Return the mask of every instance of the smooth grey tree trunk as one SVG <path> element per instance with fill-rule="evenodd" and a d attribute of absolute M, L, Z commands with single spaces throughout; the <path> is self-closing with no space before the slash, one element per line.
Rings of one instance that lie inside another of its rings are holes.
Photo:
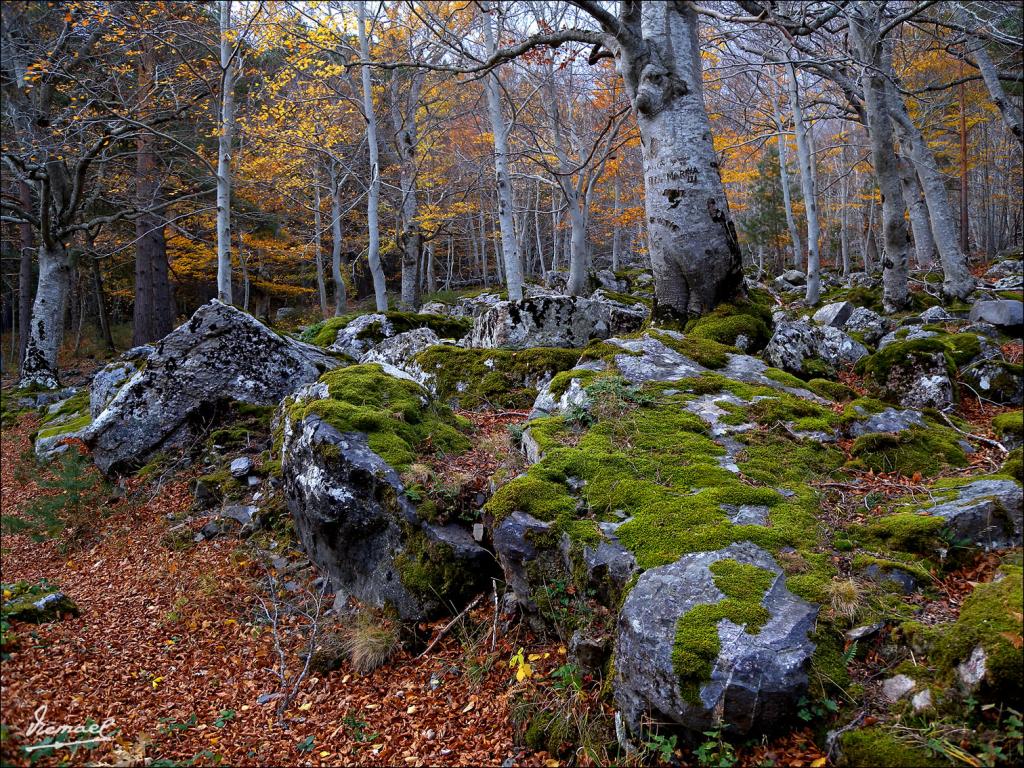
<path fill-rule="evenodd" d="M 792 202 L 787 157 L 788 153 L 787 138 L 778 103 L 773 93 L 771 99 L 776 127 L 778 132 L 778 155 L 780 170 L 780 177 L 783 195 L 784 209 L 793 251 L 792 266 L 798 270 L 802 265 L 803 248 L 799 231 L 796 225 Z"/>
<path fill-rule="evenodd" d="M 999 72 L 985 48 L 984 41 L 976 34 L 969 14 L 960 7 L 957 14 L 959 20 L 969 31 L 967 43 L 967 51 L 975 60 L 991 99 L 998 109 L 1007 127 L 1020 144 L 1024 147 L 1024 127 L 1022 127 L 1022 111 L 1008 99 L 999 77 Z"/>
<path fill-rule="evenodd" d="M 883 306 L 890 312 L 902 309 L 908 302 L 908 243 L 904 215 L 906 208 L 903 197 L 886 92 L 886 77 L 885 62 L 890 53 L 880 34 L 880 21 L 885 7 L 863 1 L 857 3 L 851 15 L 850 31 L 857 47 L 860 60 L 864 67 L 862 82 L 873 166 L 877 178 L 882 200 L 883 238 Z"/>
<path fill-rule="evenodd" d="M 331 171 L 332 225 L 332 277 L 334 285 L 334 316 L 340 316 L 347 310 L 347 291 L 343 275 L 342 210 L 341 196 L 342 186 L 337 167 L 332 165 Z"/>
<path fill-rule="evenodd" d="M 413 309 L 419 305 L 420 268 L 423 245 L 423 239 L 418 220 L 417 168 L 415 155 L 418 136 L 416 112 L 425 75 L 424 71 L 417 71 L 407 76 L 409 82 L 404 107 L 399 91 L 399 78 L 396 72 L 392 74 L 389 91 L 396 150 L 399 159 L 401 206 L 399 242 L 402 256 L 400 307 L 407 310 Z"/>
<path fill-rule="evenodd" d="M 929 224 L 927 206 L 920 187 L 917 176 L 911 163 L 901 155 L 898 159 L 902 188 L 908 207 L 914 242 L 916 266 L 920 269 L 929 269 L 934 265 L 935 257 L 935 244 Z"/>
<path fill-rule="evenodd" d="M 216 192 L 217 215 L 216 220 L 217 246 L 217 281 L 218 299 L 228 304 L 232 303 L 230 223 L 231 191 L 231 156 L 235 117 L 234 98 L 234 72 L 235 68 L 233 44 L 230 38 L 231 24 L 231 0 L 224 0 L 220 5 L 220 64 L 222 75 Z"/>
<path fill-rule="evenodd" d="M 509 167 L 508 126 L 502 114 L 497 72 L 492 70 L 486 77 L 486 90 L 488 113 L 492 129 L 495 157 L 495 175 L 498 204 L 498 216 L 501 235 L 502 259 L 509 300 L 521 300 L 523 296 L 523 279 L 518 240 L 515 233 L 513 217 L 514 205 Z M 488 55 L 493 55 L 497 48 L 495 10 L 493 3 L 481 3 L 484 38 Z"/>
<path fill-rule="evenodd" d="M 321 195 L 319 173 L 315 165 L 314 170 L 314 198 L 313 202 L 314 208 L 314 255 L 318 295 L 322 318 L 329 318 L 328 304 L 322 245 L 322 232 Z"/>
<path fill-rule="evenodd" d="M 793 114 L 802 192 L 804 200 L 807 225 L 807 274 L 805 300 L 808 305 L 813 306 L 818 302 L 820 295 L 820 257 L 819 252 L 820 228 L 817 207 L 817 196 L 815 186 L 815 173 L 802 108 L 799 97 L 797 77 L 795 67 L 789 62 L 787 66 L 789 98 Z"/>
<path fill-rule="evenodd" d="M 380 261 L 379 246 L 379 202 L 381 181 L 379 163 L 376 119 L 374 110 L 370 66 L 365 64 L 361 69 L 361 79 L 364 115 L 367 123 L 367 139 L 371 177 L 368 193 L 367 220 L 369 240 L 368 247 L 368 262 L 374 288 L 376 311 L 385 313 L 388 308 L 385 277 Z M 366 15 L 365 0 L 359 0 L 357 7 L 357 27 L 361 58 L 365 61 L 369 61 L 370 55 L 366 29 Z"/>
<path fill-rule="evenodd" d="M 697 15 L 692 3 L 647 3 L 639 7 L 639 40 L 633 31 L 617 38 L 616 64 L 637 119 L 641 138 L 644 168 L 646 211 L 655 288 L 654 316 L 658 319 L 685 319 L 704 314 L 737 294 L 742 284 L 742 260 L 735 229 L 730 217 L 704 101 Z"/>
<path fill-rule="evenodd" d="M 613 272 L 617 272 L 620 268 L 622 244 L 622 230 L 619 221 L 621 213 L 621 182 L 619 174 L 617 172 L 614 180 L 613 201 L 613 228 L 612 247 L 611 268 Z"/>
<path fill-rule="evenodd" d="M 930 226 L 943 269 L 943 293 L 948 298 L 966 298 L 974 288 L 975 281 L 969 271 L 966 256 L 960 245 L 956 224 L 959 217 L 955 217 L 949 201 L 944 178 L 937 165 L 934 155 L 908 113 L 905 102 L 887 77 L 886 94 L 891 118 L 895 121 L 902 146 L 908 147 L 910 159 L 914 166 L 927 204 Z M 884 71 L 891 77 L 891 66 Z"/>
<path fill-rule="evenodd" d="M 21 366 L 19 387 L 35 386 L 51 389 L 60 385 L 57 364 L 58 353 L 63 336 L 63 330 L 71 273 L 70 255 L 60 242 L 51 245 L 41 244 L 38 251 L 39 271 L 39 281 L 33 305 L 28 340 Z"/>
<path fill-rule="evenodd" d="M 33 232 L 31 224 L 22 222 L 19 226 L 20 253 L 19 264 L 19 306 L 18 317 L 19 339 L 18 343 L 19 361 L 24 360 L 26 347 L 28 343 L 34 292 L 33 269 Z M 32 191 L 28 183 L 21 180 L 18 185 L 19 193 L 19 201 L 24 211 L 31 211 L 33 207 Z"/>

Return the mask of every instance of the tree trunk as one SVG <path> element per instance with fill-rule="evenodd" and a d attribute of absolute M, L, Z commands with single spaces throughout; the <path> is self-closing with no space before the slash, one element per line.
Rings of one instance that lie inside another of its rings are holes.
<path fill-rule="evenodd" d="M 492 129 L 495 157 L 495 177 L 498 202 L 498 216 L 501 233 L 502 256 L 509 299 L 517 301 L 523 299 L 523 278 L 518 243 L 514 228 L 513 215 L 514 209 L 512 188 L 509 170 L 508 126 L 501 112 L 500 92 L 497 73 L 492 70 L 487 74 L 486 81 L 487 109 Z M 493 3 L 481 2 L 480 6 L 482 11 L 482 23 L 488 55 L 493 55 L 497 48 L 495 26 L 495 9 Z"/>
<path fill-rule="evenodd" d="M 808 137 L 799 96 L 796 71 L 794 65 L 788 62 L 787 67 L 790 105 L 793 113 L 802 191 L 807 222 L 807 275 L 805 300 L 808 305 L 813 306 L 818 302 L 820 294 L 820 265 L 819 244 L 820 236 L 815 183 L 815 175 Z"/>
<path fill-rule="evenodd" d="M 231 24 L 231 0 L 222 0 L 220 7 L 220 65 L 222 73 L 222 84 L 216 194 L 217 214 L 216 224 L 217 238 L 217 281 L 218 299 L 228 304 L 232 303 L 230 224 L 231 190 L 231 156 L 234 125 L 234 77 L 233 44 L 230 38 Z"/>
<path fill-rule="evenodd" d="M 418 220 L 417 172 L 415 153 L 418 137 L 416 114 L 423 77 L 422 73 L 417 72 L 410 75 L 409 93 L 403 110 L 398 89 L 399 80 L 397 73 L 391 77 L 390 90 L 392 119 L 395 131 L 395 143 L 400 165 L 400 190 L 402 194 L 399 238 L 402 262 L 400 306 L 406 310 L 415 309 L 419 304 L 420 267 L 422 251 L 422 236 Z"/>
<path fill-rule="evenodd" d="M 315 165 L 313 182 L 314 194 L 314 254 L 318 295 L 321 313 L 321 317 L 328 318 L 329 314 L 322 246 L 322 232 L 321 195 L 319 173 Z"/>
<path fill-rule="evenodd" d="M 886 74 L 885 63 L 890 53 L 880 35 L 880 22 L 884 7 L 861 1 L 851 15 L 850 29 L 857 46 L 864 69 L 862 81 L 873 165 L 881 194 L 884 244 L 883 261 L 883 306 L 890 312 L 902 309 L 908 302 L 908 245 L 904 214 L 906 208 L 903 197 L 886 94 Z"/>
<path fill-rule="evenodd" d="M 331 175 L 332 217 L 332 274 L 335 292 L 334 313 L 336 317 L 343 314 L 347 307 L 347 294 L 343 274 L 342 228 L 341 181 L 338 177 L 337 169 L 332 166 Z"/>
<path fill-rule="evenodd" d="M 944 275 L 943 292 L 948 298 L 966 298 L 974 288 L 974 280 L 968 269 L 966 256 L 958 241 L 954 215 L 948 197 L 945 183 L 933 153 L 927 145 L 921 133 L 910 117 L 903 99 L 891 84 L 887 89 L 891 117 L 895 121 L 901 140 L 901 145 L 907 147 L 926 201 L 930 226 L 935 244 L 941 261 Z"/>
<path fill-rule="evenodd" d="M 105 348 L 111 352 L 115 352 L 115 347 L 111 332 L 109 318 L 99 262 L 91 252 L 88 256 L 95 300 L 97 308 L 97 315 L 100 327 L 101 335 Z"/>
<path fill-rule="evenodd" d="M 612 241 L 612 249 L 611 268 L 614 273 L 620 269 L 622 241 L 621 228 L 619 220 L 621 213 L 620 191 L 621 183 L 620 177 L 616 171 L 614 182 L 613 234 Z"/>
<path fill-rule="evenodd" d="M 21 367 L 19 387 L 26 387 L 34 385 L 45 388 L 56 388 L 59 384 L 57 360 L 63 333 L 71 270 L 69 253 L 59 241 L 51 247 L 42 244 L 39 248 L 39 280 L 32 311 L 29 337 Z"/>
<path fill-rule="evenodd" d="M 175 317 L 174 301 L 169 276 L 164 217 L 160 211 L 161 203 L 158 157 L 151 147 L 151 139 L 143 133 L 138 140 L 136 171 L 137 198 L 140 209 L 150 209 L 136 219 L 135 299 L 133 313 L 133 330 L 132 343 L 136 346 L 161 339 L 173 330 Z"/>
<path fill-rule="evenodd" d="M 641 42 L 621 41 L 616 62 L 638 122 L 642 145 L 651 261 L 655 283 L 654 316 L 659 319 L 684 319 L 705 314 L 722 302 L 735 296 L 742 286 L 741 254 L 725 196 L 703 96 L 697 13 L 691 4 L 647 3 L 640 7 Z"/>
<path fill-rule="evenodd" d="M 364 65 L 361 69 L 362 94 L 364 114 L 367 124 L 367 139 L 371 177 L 368 195 L 368 263 L 373 282 L 375 297 L 375 304 L 377 312 L 386 312 L 388 308 L 385 277 L 380 261 L 379 248 L 379 202 L 381 181 L 378 154 L 377 129 L 373 101 L 370 67 Z M 361 59 L 369 62 L 370 54 L 366 31 L 366 15 L 365 0 L 359 0 L 357 7 L 357 25 Z"/>
<path fill-rule="evenodd" d="M 787 139 L 778 103 L 773 94 L 771 98 L 774 114 L 774 118 L 778 133 L 778 154 L 785 215 L 793 249 L 793 267 L 799 269 L 802 264 L 803 249 L 799 231 L 796 225 L 791 196 L 787 157 L 788 152 Z"/>
<path fill-rule="evenodd" d="M 903 193 L 908 206 L 915 248 L 915 261 L 918 269 L 929 269 L 933 266 L 935 258 L 935 244 L 929 224 L 927 206 L 921 191 L 920 185 L 911 163 L 900 155 L 898 162 Z"/>
<path fill-rule="evenodd" d="M 32 225 L 24 223 L 19 225 L 20 252 L 19 267 L 19 303 L 18 316 L 19 338 L 19 361 L 23 361 L 25 357 L 25 350 L 28 343 L 34 292 L 32 254 L 34 249 Z M 24 181 L 18 183 L 19 195 L 19 200 L 23 209 L 31 212 L 33 205 L 31 187 Z"/>
<path fill-rule="evenodd" d="M 1020 144 L 1024 148 L 1024 130 L 1021 111 L 1008 99 L 999 77 L 998 70 L 989 56 L 980 37 L 972 31 L 968 36 L 967 51 L 975 60 L 991 99 L 998 109 L 1007 127 Z M 957 14 L 966 27 L 969 23 L 969 15 L 961 8 Z"/>

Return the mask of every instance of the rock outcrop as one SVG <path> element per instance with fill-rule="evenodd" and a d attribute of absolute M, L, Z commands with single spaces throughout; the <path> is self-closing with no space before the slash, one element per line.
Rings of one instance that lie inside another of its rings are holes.
<path fill-rule="evenodd" d="M 337 360 L 315 347 L 278 335 L 247 314 L 215 300 L 199 308 L 191 319 L 156 344 L 143 369 L 133 374 L 92 423 L 84 436 L 100 469 L 105 472 L 144 463 L 146 456 L 161 446 L 183 442 L 191 432 L 193 419 L 211 414 L 220 402 L 235 400 L 256 405 L 277 405 L 282 398 L 339 364 Z"/>

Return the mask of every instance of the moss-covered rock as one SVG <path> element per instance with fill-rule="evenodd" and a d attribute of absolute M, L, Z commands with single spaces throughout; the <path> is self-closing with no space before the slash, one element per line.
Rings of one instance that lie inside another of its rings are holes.
<path fill-rule="evenodd" d="M 849 467 L 877 472 L 896 472 L 908 476 L 918 472 L 925 476 L 934 475 L 946 466 L 965 466 L 967 462 L 965 453 L 954 431 L 936 426 L 920 427 L 915 425 L 899 433 L 870 433 L 862 435 L 855 440 L 850 450 L 852 458 Z"/>
<path fill-rule="evenodd" d="M 326 387 L 327 396 L 320 399 L 299 398 L 289 405 L 289 418 L 295 423 L 315 414 L 341 433 L 353 432 L 366 434 L 370 448 L 394 468 L 403 472 L 419 455 L 441 453 L 462 453 L 470 447 L 469 441 L 461 431 L 467 426 L 447 408 L 430 402 L 422 388 L 413 381 L 388 375 L 379 365 L 367 364 L 338 369 L 323 375 L 320 383 Z"/>
<path fill-rule="evenodd" d="M 985 653 L 983 692 L 997 701 L 1017 701 L 1024 690 L 1024 662 L 1021 651 L 1024 586 L 1021 567 L 1005 565 L 1000 569 L 998 581 L 978 585 L 963 603 L 959 617 L 955 623 L 941 632 L 936 648 L 934 658 L 951 678 L 956 666 L 968 660 L 979 645 Z"/>
<path fill-rule="evenodd" d="M 369 342 L 371 346 L 387 337 L 399 334 L 417 328 L 430 328 L 442 339 L 458 339 L 465 335 L 472 326 L 472 320 L 465 318 L 434 314 L 422 314 L 399 311 L 380 313 L 381 317 L 361 328 L 355 338 Z M 301 336 L 301 340 L 323 347 L 330 347 L 335 341 L 339 332 L 349 326 L 361 314 L 349 314 L 328 319 L 315 324 L 306 329 Z"/>
<path fill-rule="evenodd" d="M 722 303 L 708 314 L 690 321 L 686 325 L 686 334 L 695 338 L 708 339 L 730 347 L 738 347 L 749 352 L 756 351 L 764 347 L 771 335 L 772 319 L 768 303 L 764 300 L 764 296 L 752 294 L 749 300 L 735 303 Z"/>
<path fill-rule="evenodd" d="M 427 348 L 413 358 L 413 364 L 423 371 L 431 388 L 442 402 L 457 402 L 463 409 L 474 409 L 485 406 L 500 408 L 527 408 L 532 404 L 540 387 L 558 373 L 572 368 L 580 358 L 581 350 L 554 348 L 537 348 L 520 350 L 502 349 L 473 349 L 444 345 Z"/>
<path fill-rule="evenodd" d="M 933 756 L 924 748 L 906 740 L 898 738 L 892 731 L 882 726 L 876 726 L 851 730 L 843 734 L 840 741 L 841 756 L 838 765 L 853 768 L 864 768 L 868 766 L 886 766 L 890 768 L 937 768 L 950 765 L 949 761 L 937 756 Z"/>
<path fill-rule="evenodd" d="M 1024 411 L 1017 410 L 997 415 L 992 421 L 992 428 L 997 437 L 1008 447 L 1012 449 L 1020 446 L 1024 439 Z"/>

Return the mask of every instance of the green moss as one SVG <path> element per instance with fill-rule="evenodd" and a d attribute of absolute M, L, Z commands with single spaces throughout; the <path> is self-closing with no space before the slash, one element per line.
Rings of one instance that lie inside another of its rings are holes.
<path fill-rule="evenodd" d="M 849 465 L 853 468 L 868 469 L 878 472 L 897 472 L 909 476 L 919 471 L 926 476 L 935 474 L 946 466 L 967 466 L 966 456 L 953 431 L 935 426 L 922 427 L 913 426 L 899 433 L 869 433 L 862 435 L 855 440 L 850 450 L 853 459 Z"/>
<path fill-rule="evenodd" d="M 909 512 L 900 512 L 875 519 L 863 526 L 862 531 L 869 541 L 877 542 L 889 548 L 903 552 L 933 555 L 942 542 L 938 535 L 945 524 L 942 517 L 923 515 Z"/>
<path fill-rule="evenodd" d="M 980 644 L 987 654 L 985 683 L 988 690 L 996 699 L 1013 701 L 1019 699 L 1024 689 L 1024 664 L 1019 646 L 1024 630 L 1022 624 L 1024 585 L 1021 567 L 1005 565 L 1000 568 L 1002 580 L 978 585 L 963 603 L 960 614 L 956 622 L 941 633 L 934 656 L 935 661 L 950 671 L 958 664 L 968 659 L 975 647 Z"/>
<path fill-rule="evenodd" d="M 733 304 L 727 303 L 721 304 L 709 314 L 689 321 L 686 326 L 686 334 L 699 338 L 709 339 L 728 346 L 736 346 L 737 337 L 746 336 L 748 350 L 757 350 L 763 348 L 770 338 L 771 318 L 770 310 L 763 304 L 748 301 Z"/>
<path fill-rule="evenodd" d="M 63 434 L 68 434 L 85 428 L 91 423 L 92 419 L 88 412 L 86 412 L 76 418 L 61 424 L 39 430 L 36 436 L 38 438 L 44 438 L 51 437 Z"/>
<path fill-rule="evenodd" d="M 601 291 L 603 295 L 609 299 L 628 305 L 642 304 L 650 310 L 653 302 L 651 298 L 643 296 L 635 296 L 630 294 L 611 291 L 602 288 Z"/>
<path fill-rule="evenodd" d="M 808 389 L 807 383 L 793 375 L 781 370 L 774 368 L 769 368 L 764 371 L 765 376 L 770 379 L 786 386 L 803 389 Z"/>
<path fill-rule="evenodd" d="M 677 338 L 667 333 L 660 332 L 656 329 L 651 329 L 649 334 L 674 350 L 707 368 L 718 369 L 727 365 L 730 354 L 739 354 L 740 350 L 707 337 L 693 334 Z"/>
<path fill-rule="evenodd" d="M 1017 410 L 995 416 L 992 420 L 992 425 L 994 433 L 1001 439 L 1010 436 L 1020 439 L 1024 438 L 1024 411 Z"/>
<path fill-rule="evenodd" d="M 853 567 L 858 570 L 864 570 L 874 565 L 885 574 L 895 570 L 903 571 L 920 582 L 927 583 L 931 581 L 931 573 L 922 565 L 923 561 L 916 555 L 908 555 L 901 559 L 890 559 L 877 557 L 863 553 L 858 553 L 852 560 Z M 897 553 L 893 557 L 900 557 Z"/>
<path fill-rule="evenodd" d="M 300 339 L 305 342 L 312 343 L 318 346 L 327 347 L 334 343 L 338 332 L 359 315 L 357 314 L 349 314 L 327 319 L 312 325 L 301 334 Z"/>
<path fill-rule="evenodd" d="M 889 768 L 930 768 L 934 766 L 950 766 L 949 762 L 941 757 L 931 756 L 924 748 L 900 739 L 881 725 L 849 731 L 843 734 L 840 741 L 842 758 L 839 765 L 861 768 L 869 766 L 885 766 Z"/>
<path fill-rule="evenodd" d="M 1020 482 L 1024 482 L 1024 448 L 1018 447 L 1009 453 L 1000 471 L 1001 474 L 1014 478 Z"/>
<path fill-rule="evenodd" d="M 864 375 L 867 381 L 885 394 L 888 394 L 890 377 L 896 372 L 913 369 L 922 365 L 927 365 L 933 356 L 938 354 L 943 356 L 947 373 L 951 380 L 955 380 L 955 368 L 948 346 L 935 337 L 905 341 L 897 341 L 857 362 L 854 370 Z"/>
<path fill-rule="evenodd" d="M 775 573 L 730 559 L 713 562 L 709 567 L 716 585 L 725 596 L 719 603 L 696 605 L 678 619 L 672 655 L 673 669 L 680 679 L 680 686 L 685 698 L 693 703 L 699 701 L 699 686 L 710 678 L 713 664 L 721 649 L 718 634 L 718 622 L 725 619 L 745 628 L 748 634 L 757 634 L 771 616 L 761 604 L 764 595 L 775 579 Z"/>
<path fill-rule="evenodd" d="M 413 361 L 434 378 L 437 395 L 442 401 L 457 400 L 461 408 L 472 409 L 487 405 L 500 408 L 526 408 L 533 404 L 537 392 L 532 383 L 547 379 L 576 365 L 580 358 L 580 350 L 553 348 L 539 348 L 520 350 L 490 349 L 471 349 L 439 344 L 417 354 Z"/>
<path fill-rule="evenodd" d="M 89 389 L 83 387 L 82 389 L 62 403 L 57 410 L 52 413 L 48 413 L 43 416 L 41 423 L 44 426 L 67 416 L 74 414 L 83 414 L 88 415 L 90 403 L 90 394 Z"/>
<path fill-rule="evenodd" d="M 857 394 L 850 388 L 843 384 L 826 379 L 814 378 L 801 385 L 821 397 L 838 402 L 845 402 L 853 400 L 857 398 Z"/>
<path fill-rule="evenodd" d="M 479 584 L 490 575 L 485 572 L 475 572 L 466 565 L 466 561 L 458 559 L 448 544 L 432 541 L 421 530 L 409 531 L 403 551 L 394 558 L 395 566 L 402 584 L 411 592 L 424 601 L 460 604 L 475 593 Z"/>
<path fill-rule="evenodd" d="M 432 403 L 425 405 L 423 391 L 413 382 L 387 375 L 378 364 L 364 364 L 329 371 L 319 380 L 328 386 L 330 398 L 292 404 L 289 416 L 294 420 L 300 420 L 310 415 L 318 416 L 342 432 L 361 432 L 367 435 L 369 447 L 400 472 L 406 469 L 419 455 L 437 453 L 462 453 L 470 447 L 469 441 L 459 430 L 460 423 L 447 407 Z"/>

